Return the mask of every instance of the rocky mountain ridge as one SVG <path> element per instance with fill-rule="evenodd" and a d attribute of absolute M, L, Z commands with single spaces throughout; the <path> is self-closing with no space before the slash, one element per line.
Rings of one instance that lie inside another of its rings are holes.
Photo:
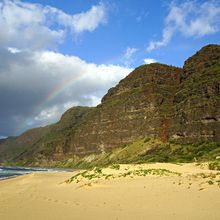
<path fill-rule="evenodd" d="M 34 160 L 40 161 L 47 160 L 63 160 L 76 156 L 81 157 L 93 154 L 99 154 L 103 152 L 110 152 L 114 149 L 131 143 L 140 138 L 158 138 L 164 142 L 171 141 L 180 144 L 195 143 L 201 141 L 220 141 L 220 45 L 207 45 L 185 62 L 183 68 L 179 68 L 162 64 L 156 63 L 141 66 L 137 68 L 124 79 L 120 81 L 116 87 L 110 89 L 107 94 L 103 97 L 101 104 L 94 108 L 84 107 L 74 107 L 69 110 L 63 115 L 58 123 L 42 128 L 33 129 L 24 133 L 19 137 L 7 140 L 0 144 L 0 162 L 9 161 L 27 161 L 34 164 Z"/>

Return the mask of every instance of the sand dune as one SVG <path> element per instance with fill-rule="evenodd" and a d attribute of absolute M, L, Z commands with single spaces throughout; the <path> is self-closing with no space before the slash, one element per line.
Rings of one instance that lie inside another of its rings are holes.
<path fill-rule="evenodd" d="M 108 168 L 101 171 L 106 174 L 113 174 L 114 179 L 94 178 L 90 180 L 82 178 L 79 182 L 65 183 L 65 181 L 75 174 L 70 172 L 44 173 L 34 173 L 12 179 L 6 180 L 0 182 L 0 219 L 3 220 L 32 220 L 81 219 L 102 219 L 179 219 L 196 219 L 203 220 L 220 219 L 220 189 L 219 184 L 220 176 L 219 172 L 213 171 L 199 167 L 194 164 L 175 165 L 175 164 L 149 164 L 144 165 L 121 165 L 120 170 L 116 170 Z M 173 172 L 168 175 L 153 175 L 139 176 L 131 175 L 124 177 L 120 176 L 119 174 L 129 171 L 144 169 L 158 169 L 158 168 L 180 173 L 182 175 L 177 175 Z"/>

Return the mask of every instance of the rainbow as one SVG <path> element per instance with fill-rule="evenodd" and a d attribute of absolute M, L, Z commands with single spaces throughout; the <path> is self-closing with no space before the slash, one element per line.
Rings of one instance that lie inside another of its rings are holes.
<path fill-rule="evenodd" d="M 74 76 L 65 80 L 64 80 L 56 86 L 46 95 L 44 99 L 39 102 L 32 110 L 28 116 L 26 118 L 20 125 L 16 127 L 15 132 L 16 133 L 21 133 L 29 123 L 28 120 L 31 116 L 36 115 L 43 109 L 46 104 L 50 102 L 61 93 L 71 86 L 80 76 L 80 75 L 78 76 L 74 75 Z M 124 54 L 120 54 L 119 56 L 115 56 L 105 61 L 104 63 L 111 65 L 115 63 L 123 58 Z"/>
<path fill-rule="evenodd" d="M 71 86 L 79 77 L 75 77 L 75 76 L 72 78 L 64 80 L 59 84 L 52 89 L 43 100 L 42 100 L 33 108 L 31 112 L 27 117 L 27 119 L 22 122 L 17 128 L 16 126 L 15 133 L 21 133 L 27 125 L 28 123 L 28 118 L 29 118 L 33 115 L 34 115 L 38 114 L 45 105 L 50 102 L 61 93 Z"/>

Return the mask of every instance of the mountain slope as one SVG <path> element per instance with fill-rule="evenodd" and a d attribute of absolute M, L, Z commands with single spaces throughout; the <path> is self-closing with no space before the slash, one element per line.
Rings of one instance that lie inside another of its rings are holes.
<path fill-rule="evenodd" d="M 82 107 L 74 107 L 69 110 L 63 115 L 58 123 L 42 128 L 34 129 L 26 132 L 19 137 L 7 140 L 0 144 L 0 162 L 5 161 L 19 161 L 28 164 L 39 165 L 44 161 L 52 161 L 56 162 L 77 156 L 82 157 L 89 155 L 94 155 L 111 152 L 115 148 L 127 146 L 137 140 L 142 140 L 146 138 L 160 139 L 160 143 L 158 149 L 165 143 L 171 141 L 176 144 L 194 144 L 198 142 L 205 141 L 220 142 L 220 45 L 208 45 L 187 60 L 182 69 L 175 67 L 157 63 L 141 66 L 137 68 L 124 79 L 120 81 L 116 87 L 110 89 L 107 94 L 103 97 L 101 104 L 94 108 Z M 212 145 L 219 149 L 218 145 Z M 179 145 L 174 147 L 179 149 Z M 155 149 L 154 153 L 159 153 Z M 151 152 L 147 152 L 152 156 Z"/>
<path fill-rule="evenodd" d="M 81 120 L 87 113 L 94 108 L 88 107 L 73 107 L 64 113 L 61 118 L 59 122 L 45 127 L 37 128 L 29 130 L 18 137 L 16 137 L 5 139 L 3 143 L 0 143 L 0 162 L 16 161 L 20 160 L 21 161 L 25 160 L 25 162 L 30 163 L 35 162 L 35 156 L 37 156 L 36 161 L 38 161 L 44 158 L 52 158 L 57 160 L 62 159 L 64 155 L 68 148 L 69 134 L 71 130 L 75 128 Z"/>
<path fill-rule="evenodd" d="M 84 124 L 77 130 L 72 133 L 71 138 L 71 150 L 77 155 L 84 155 L 90 153 L 99 153 L 104 150 L 109 151 L 114 148 L 122 145 L 127 144 L 140 137 L 149 136 L 155 137 L 158 136 L 164 139 L 168 139 L 164 126 L 169 127 L 171 123 L 171 115 L 173 115 L 173 96 L 177 90 L 182 70 L 179 68 L 169 66 L 155 63 L 157 64 L 144 65 L 136 69 L 128 76 L 124 79 L 114 88 L 110 89 L 106 96 L 103 97 L 102 102 L 95 110 L 88 115 Z"/>

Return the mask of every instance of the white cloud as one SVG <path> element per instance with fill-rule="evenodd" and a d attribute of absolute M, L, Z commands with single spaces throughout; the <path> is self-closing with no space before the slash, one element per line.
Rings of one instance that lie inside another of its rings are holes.
<path fill-rule="evenodd" d="M 139 50 L 136 48 L 135 48 L 128 47 L 124 53 L 124 54 L 122 58 L 122 63 L 126 66 L 130 66 L 134 61 L 134 57 L 135 53 Z"/>
<path fill-rule="evenodd" d="M 13 54 L 21 52 L 22 51 L 16 48 L 10 47 L 6 48 L 9 49 L 7 50 Z"/>
<path fill-rule="evenodd" d="M 91 32 L 95 30 L 99 25 L 105 23 L 106 21 L 107 12 L 105 6 L 101 3 L 97 5 L 92 6 L 88 11 L 77 14 L 68 14 L 59 9 L 48 6 L 43 6 L 39 4 L 36 4 L 24 2 L 18 0 L 14 1 L 10 0 L 4 0 L 0 5 L 0 25 L 1 29 L 0 40 L 0 45 L 7 47 L 22 49 L 45 49 L 50 48 L 57 44 L 62 42 L 66 34 L 70 32 L 74 35 L 87 31 Z"/>
<path fill-rule="evenodd" d="M 73 24 L 72 29 L 75 31 L 73 32 L 80 33 L 85 31 L 89 31 L 91 32 L 95 30 L 99 25 L 105 23 L 106 21 L 106 9 L 103 4 L 98 4 L 100 5 L 94 6 L 89 10 L 89 11 L 72 16 L 73 21 L 72 26 Z"/>
<path fill-rule="evenodd" d="M 102 97 L 107 91 L 111 87 L 116 85 L 120 79 L 124 78 L 132 69 L 115 65 L 97 65 L 93 63 L 89 63 L 75 56 L 69 56 L 56 52 L 50 51 L 51 48 L 62 42 L 67 34 L 71 34 L 72 37 L 84 32 L 91 32 L 107 21 L 107 11 L 105 5 L 101 3 L 94 5 L 86 11 L 75 14 L 68 14 L 59 9 L 38 4 L 29 3 L 18 0 L 3 0 L 0 4 L 0 25 L 1 29 L 0 38 L 0 101 L 1 105 L 0 112 L 0 134 L 4 136 L 15 135 L 29 128 L 44 125 L 58 120 L 62 113 L 72 106 L 81 105 L 95 106 L 99 103 Z"/>
<path fill-rule="evenodd" d="M 74 105 L 83 105 L 94 106 L 98 104 L 103 96 L 109 88 L 116 85 L 120 80 L 130 73 L 132 69 L 114 65 L 98 65 L 93 63 L 89 63 L 75 56 L 66 56 L 60 53 L 49 51 L 23 51 L 12 54 L 9 50 L 0 50 L 0 56 L 2 59 L 0 65 L 0 101 L 1 105 L 0 112 L 0 119 L 1 123 L 0 130 L 1 135 L 8 135 L 17 134 L 26 129 L 32 127 L 41 126 L 58 120 L 62 113 L 70 107 Z M 15 125 L 19 125 L 19 129 L 13 130 Z"/>
<path fill-rule="evenodd" d="M 166 27 L 163 31 L 163 36 L 161 41 L 152 41 L 150 42 L 148 48 L 147 46 L 147 51 L 151 51 L 153 50 L 167 45 L 171 39 L 174 33 L 173 28 L 169 27 Z"/>
<path fill-rule="evenodd" d="M 105 23 L 106 21 L 106 10 L 105 5 L 101 3 L 99 4 L 91 7 L 88 11 L 73 15 L 71 15 L 67 14 L 60 10 L 52 7 L 47 6 L 44 10 L 44 14 L 52 16 L 51 17 L 51 19 L 60 24 L 70 29 L 71 29 L 72 32 L 77 33 L 81 33 L 85 31 L 89 31 L 91 32 L 95 30 L 99 25 Z"/>
<path fill-rule="evenodd" d="M 163 30 L 163 35 L 161 41 L 151 41 L 146 49 L 149 51 L 165 46 L 169 43 L 172 38 L 174 34 L 179 33 L 186 37 L 203 37 L 203 36 L 215 33 L 219 31 L 220 23 L 220 5 L 213 1 L 207 2 L 201 4 L 194 2 L 196 1 L 191 2 L 187 2 L 177 5 L 173 3 L 171 4 L 169 13 L 165 20 L 165 26 Z"/>
<path fill-rule="evenodd" d="M 138 49 L 136 48 L 132 48 L 128 47 L 125 52 L 124 56 L 126 59 L 130 59 L 134 54 L 135 53 L 136 53 Z"/>
<path fill-rule="evenodd" d="M 147 64 L 156 63 L 157 61 L 155 59 L 151 58 L 145 58 L 144 60 L 145 64 Z"/>
<path fill-rule="evenodd" d="M 42 125 L 46 125 L 49 119 L 49 121 L 52 121 L 57 119 L 57 114 L 61 113 L 59 112 L 59 108 L 56 106 L 52 106 L 51 108 L 45 109 L 41 111 L 38 115 L 34 117 L 34 121 L 38 121 L 38 123 L 40 123 Z M 34 122 L 33 123 L 34 125 Z"/>
<path fill-rule="evenodd" d="M 0 7 L 0 24 L 1 28 L 0 41 L 0 45 L 7 47 L 12 47 L 20 49 L 26 48 L 33 49 L 38 49 L 50 47 L 58 42 L 62 39 L 64 35 L 64 31 L 61 29 L 55 30 L 50 28 L 46 23 L 47 18 L 45 13 L 44 15 L 42 6 L 18 1 L 13 1 L 5 0 Z"/>

